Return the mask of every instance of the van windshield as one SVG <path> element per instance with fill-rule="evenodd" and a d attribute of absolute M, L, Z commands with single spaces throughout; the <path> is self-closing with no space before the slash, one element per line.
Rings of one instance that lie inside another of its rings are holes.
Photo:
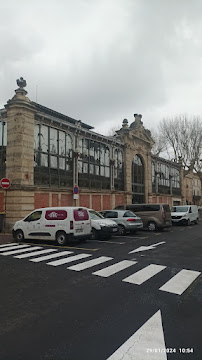
<path fill-rule="evenodd" d="M 172 212 L 187 212 L 188 210 L 188 206 L 177 206 L 172 208 Z"/>
<path fill-rule="evenodd" d="M 89 210 L 90 216 L 92 220 L 97 220 L 101 218 L 102 220 L 104 217 L 102 215 L 97 212 L 93 210 Z"/>

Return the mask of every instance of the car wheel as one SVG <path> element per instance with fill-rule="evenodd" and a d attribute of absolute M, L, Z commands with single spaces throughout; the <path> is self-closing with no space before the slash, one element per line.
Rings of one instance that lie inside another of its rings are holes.
<path fill-rule="evenodd" d="M 149 223 L 148 221 L 147 227 L 149 231 L 155 231 L 157 228 L 157 226 L 155 222 L 154 221 L 150 221 Z"/>
<path fill-rule="evenodd" d="M 56 235 L 56 241 L 58 244 L 59 245 L 65 245 L 67 241 L 67 236 L 65 232 L 61 231 L 59 231 Z"/>
<path fill-rule="evenodd" d="M 124 226 L 122 225 L 118 225 L 118 234 L 121 235 L 125 235 L 126 231 Z"/>
<path fill-rule="evenodd" d="M 20 242 L 20 241 L 24 241 L 24 234 L 22 230 L 17 230 L 15 234 L 15 239 Z"/>
<path fill-rule="evenodd" d="M 94 240 L 98 239 L 98 237 L 99 237 L 97 232 L 96 229 L 92 228 L 91 239 Z"/>

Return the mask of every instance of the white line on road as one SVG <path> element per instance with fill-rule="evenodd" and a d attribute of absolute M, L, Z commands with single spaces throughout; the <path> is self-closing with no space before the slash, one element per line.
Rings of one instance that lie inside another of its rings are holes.
<path fill-rule="evenodd" d="M 76 260 L 78 260 L 89 257 L 89 256 L 93 256 L 89 254 L 80 254 L 78 255 L 77 255 L 66 258 L 54 261 L 47 263 L 47 265 L 57 266 L 60 265 L 75 261 Z"/>
<path fill-rule="evenodd" d="M 60 257 L 66 255 L 74 253 L 71 251 L 61 251 L 63 252 L 59 252 L 54 254 L 47 255 L 42 257 L 38 257 L 33 259 L 31 259 L 28 261 L 37 262 L 35 263 L 40 262 L 46 260 L 52 259 L 53 258 Z"/>
<path fill-rule="evenodd" d="M 4 244 L 0 245 L 0 248 L 12 246 L 19 245 L 18 243 L 6 243 L 8 244 Z"/>
<path fill-rule="evenodd" d="M 143 283 L 152 277 L 166 268 L 166 266 L 157 265 L 153 264 L 151 264 L 137 272 L 122 280 L 122 281 L 139 285 Z"/>
<path fill-rule="evenodd" d="M 99 257 L 95 259 L 90 260 L 80 264 L 75 265 L 68 267 L 68 269 L 76 271 L 81 271 L 83 270 L 94 266 L 105 262 L 114 259 L 110 257 L 100 256 L 102 257 Z"/>
<path fill-rule="evenodd" d="M 201 273 L 201 272 L 183 269 L 162 286 L 159 290 L 165 291 L 167 292 L 176 294 L 181 295 L 190 285 Z"/>
<path fill-rule="evenodd" d="M 159 309 L 147 322 L 143 324 L 141 328 L 140 328 L 122 345 L 106 360 L 127 360 L 131 359 L 138 360 L 167 360 L 166 348 L 165 344 L 161 313 Z M 154 350 L 157 349 L 157 352 Z"/>
<path fill-rule="evenodd" d="M 16 246 L 9 247 L 9 250 L 7 247 L 3 248 L 0 249 L 0 252 L 6 251 L 10 250 L 9 251 L 11 250 L 23 248 L 27 247 L 27 248 L 31 245 L 16 245 L 18 246 L 14 245 Z"/>
<path fill-rule="evenodd" d="M 57 249 L 47 249 L 43 250 L 37 251 L 27 254 L 24 254 L 16 256 L 13 257 L 21 259 L 23 258 L 26 258 L 42 254 L 52 252 L 57 251 Z"/>
<path fill-rule="evenodd" d="M 35 247 L 31 247 L 23 249 L 14 250 L 5 252 L 0 255 L 6 256 L 11 255 L 18 254 L 31 251 L 33 250 L 37 250 L 43 248 L 41 247 L 37 246 Z"/>
<path fill-rule="evenodd" d="M 136 264 L 137 262 L 126 260 L 124 260 L 117 263 L 100 270 L 93 273 L 95 275 L 97 275 L 103 277 L 108 277 L 114 274 L 131 266 Z"/>

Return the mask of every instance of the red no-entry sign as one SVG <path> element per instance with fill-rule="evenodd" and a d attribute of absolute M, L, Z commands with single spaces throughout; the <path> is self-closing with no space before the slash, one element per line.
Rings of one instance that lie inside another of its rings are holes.
<path fill-rule="evenodd" d="M 11 184 L 9 179 L 5 178 L 2 178 L 0 182 L 1 187 L 4 189 L 8 189 L 9 188 Z"/>

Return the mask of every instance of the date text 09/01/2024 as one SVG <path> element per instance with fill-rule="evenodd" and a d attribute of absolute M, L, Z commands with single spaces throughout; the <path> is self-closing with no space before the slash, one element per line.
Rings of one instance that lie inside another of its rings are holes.
<path fill-rule="evenodd" d="M 145 350 L 147 351 L 145 352 L 150 353 L 159 353 L 157 352 L 166 353 L 178 353 L 176 352 L 183 353 L 193 353 L 194 351 L 194 349 L 192 348 L 161 348 L 163 349 L 157 348 L 149 348 Z"/>

